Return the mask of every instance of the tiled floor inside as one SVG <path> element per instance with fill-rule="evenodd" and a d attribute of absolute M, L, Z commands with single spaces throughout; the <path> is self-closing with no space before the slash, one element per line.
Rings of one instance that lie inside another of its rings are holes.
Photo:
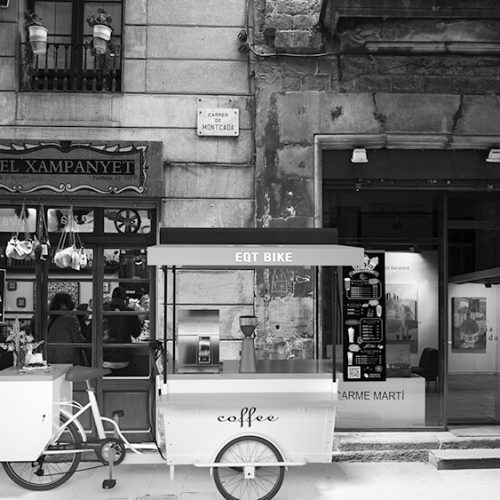
<path fill-rule="evenodd" d="M 465 422 L 475 420 L 479 420 L 485 423 L 500 423 L 500 377 L 496 374 L 462 374 L 458 375 L 449 375 L 448 380 L 448 414 L 450 419 Z"/>
<path fill-rule="evenodd" d="M 470 424 L 493 425 L 500 425 L 500 376 L 496 374 L 449 374 L 448 379 L 448 417 L 450 425 L 465 425 Z M 443 425 L 442 418 L 444 401 L 442 391 L 441 393 L 432 382 L 427 385 L 426 392 L 426 425 Z"/>

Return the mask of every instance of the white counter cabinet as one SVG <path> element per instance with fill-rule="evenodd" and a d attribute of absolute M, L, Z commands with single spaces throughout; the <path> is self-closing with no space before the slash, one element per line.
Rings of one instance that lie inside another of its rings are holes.
<path fill-rule="evenodd" d="M 0 461 L 30 461 L 36 459 L 48 443 L 53 433 L 59 427 L 59 400 L 72 400 L 72 383 L 65 380 L 65 375 L 72 365 L 68 364 L 51 365 L 47 373 L 17 373 L 16 369 L 12 367 L 0 371 Z"/>

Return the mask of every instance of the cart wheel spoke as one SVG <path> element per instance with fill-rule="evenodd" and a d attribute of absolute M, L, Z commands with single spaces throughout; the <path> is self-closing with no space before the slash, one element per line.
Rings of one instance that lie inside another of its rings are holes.
<path fill-rule="evenodd" d="M 225 445 L 216 457 L 215 462 L 229 465 L 225 467 L 214 467 L 214 479 L 217 489 L 226 500 L 269 500 L 274 497 L 281 487 L 284 476 L 284 466 L 263 465 L 255 466 L 252 478 L 245 477 L 244 468 L 240 466 L 231 467 L 230 463 L 252 463 L 279 462 L 283 461 L 281 454 L 273 444 L 258 436 L 240 436 Z"/>

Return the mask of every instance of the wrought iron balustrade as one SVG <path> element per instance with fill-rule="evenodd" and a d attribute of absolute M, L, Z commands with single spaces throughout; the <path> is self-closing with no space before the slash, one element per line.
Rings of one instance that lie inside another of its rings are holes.
<path fill-rule="evenodd" d="M 114 46 L 112 51 L 102 55 L 95 52 L 91 43 L 72 44 L 68 43 L 47 43 L 47 50 L 45 54 L 38 55 L 33 53 L 29 43 L 24 43 L 22 49 L 23 58 L 22 63 L 22 79 L 20 88 L 24 91 L 96 92 L 121 92 L 121 62 L 120 51 Z"/>

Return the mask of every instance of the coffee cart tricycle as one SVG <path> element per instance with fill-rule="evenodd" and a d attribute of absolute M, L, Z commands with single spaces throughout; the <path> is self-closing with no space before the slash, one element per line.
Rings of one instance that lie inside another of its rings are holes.
<path fill-rule="evenodd" d="M 336 231 L 319 229 L 272 230 L 260 229 L 161 229 L 159 244 L 148 249 L 148 264 L 163 268 L 161 299 L 164 319 L 163 342 L 170 356 L 163 356 L 163 372 L 157 376 L 157 409 L 159 434 L 163 434 L 164 445 L 162 454 L 173 478 L 175 465 L 191 465 L 210 468 L 217 488 L 227 500 L 252 500 L 273 498 L 282 486 L 285 467 L 310 463 L 330 462 L 332 458 L 337 389 L 333 359 L 320 359 L 317 354 L 311 359 L 273 359 L 269 356 L 255 356 L 254 329 L 261 319 L 250 313 L 238 317 L 240 329 L 244 334 L 239 355 L 232 359 L 219 359 L 219 345 L 213 334 L 214 321 L 210 311 L 190 310 L 191 316 L 177 303 L 178 270 L 195 269 L 251 270 L 284 267 L 307 270 L 317 288 L 317 266 L 349 266 L 362 264 L 364 252 L 361 248 L 336 245 Z M 138 453 L 138 446 L 126 442 L 116 425 L 114 438 L 109 438 L 96 455 L 111 467 L 122 461 L 124 453 L 122 446 Z M 30 456 L 17 454 L 16 460 L 34 461 L 55 449 L 74 456 L 77 444 L 69 445 L 49 439 Z M 317 314 L 313 314 L 315 329 L 322 328 Z M 87 371 L 77 378 L 96 376 L 95 372 Z M 11 459 L 3 452 L 0 459 L 9 463 Z M 172 316 L 167 327 L 168 312 Z"/>

